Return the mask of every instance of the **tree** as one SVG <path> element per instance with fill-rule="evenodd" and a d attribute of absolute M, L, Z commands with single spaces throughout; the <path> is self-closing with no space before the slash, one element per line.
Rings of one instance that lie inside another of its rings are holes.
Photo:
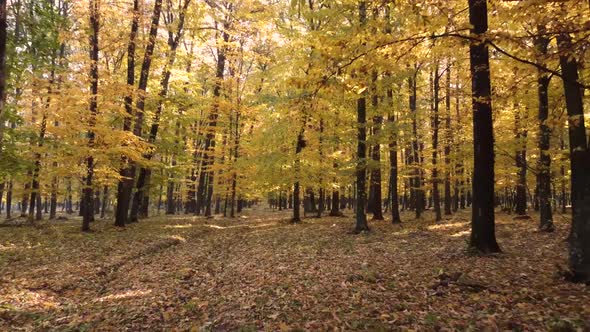
<path fill-rule="evenodd" d="M 360 96 L 357 100 L 357 149 L 356 180 L 356 222 L 354 231 L 357 233 L 369 231 L 365 210 L 366 198 L 366 142 L 367 136 L 366 131 L 366 88 L 360 92 Z M 366 2 L 362 0 L 359 4 L 359 20 L 362 27 L 366 22 Z"/>
<path fill-rule="evenodd" d="M 587 138 L 584 117 L 582 92 L 578 84 L 579 78 L 577 60 L 568 53 L 573 49 L 571 37 L 568 33 L 562 33 L 557 36 L 558 47 L 560 52 L 560 62 L 568 119 L 568 129 L 570 148 L 572 216 L 572 223 L 569 241 L 569 264 L 572 275 L 572 280 L 580 282 L 590 282 L 590 171 L 590 150 Z"/>
<path fill-rule="evenodd" d="M 484 38 L 488 28 L 487 19 L 487 0 L 469 0 L 469 21 L 472 26 L 470 32 L 474 38 L 470 43 L 470 69 L 472 81 L 472 103 L 473 111 L 474 165 L 472 187 L 473 194 L 470 247 L 484 254 L 499 252 L 500 248 L 496 242 L 495 233 L 494 198 L 494 144 L 492 120 L 492 105 L 488 47 Z"/>
<path fill-rule="evenodd" d="M 7 33 L 7 14 L 6 1 L 1 1 L 0 4 L 0 153 L 2 150 L 3 133 L 4 125 L 4 115 L 6 96 L 6 80 L 7 76 L 6 67 L 6 55 Z"/>
<path fill-rule="evenodd" d="M 552 217 L 551 196 L 551 158 L 549 154 L 551 129 L 547 123 L 549 110 L 549 100 L 548 100 L 550 77 L 547 73 L 539 69 L 537 74 L 538 98 L 538 109 L 539 131 L 540 132 L 538 144 L 540 157 L 538 167 L 537 182 L 540 210 L 540 219 L 539 230 L 547 232 L 552 232 L 554 228 Z M 545 29 L 543 25 L 537 29 L 540 36 L 535 39 L 535 44 L 540 57 L 546 56 L 549 39 L 543 36 Z"/>
<path fill-rule="evenodd" d="M 151 22 L 151 26 L 149 31 L 148 42 L 146 46 L 138 84 L 138 88 L 139 94 L 136 103 L 136 118 L 133 131 L 135 136 L 142 137 L 142 133 L 144 122 L 144 117 L 146 93 L 154 49 L 155 47 L 161 14 L 162 0 L 155 0 Z M 129 218 L 129 222 L 137 222 L 140 205 L 143 198 L 143 194 L 146 189 L 145 176 L 145 172 L 143 176 L 138 178 L 136 186 L 137 190 L 133 198 Z M 133 178 L 135 175 L 135 171 L 129 173 Z"/>
<path fill-rule="evenodd" d="M 91 93 L 89 105 L 90 116 L 89 119 L 89 130 L 87 134 L 89 147 L 92 148 L 95 142 L 95 134 L 93 129 L 98 111 L 98 86 L 99 74 L 98 70 L 99 52 L 99 15 L 100 11 L 99 0 L 90 0 L 89 5 L 91 34 L 90 39 L 90 89 Z M 85 204 L 83 218 L 82 231 L 90 232 L 90 222 L 94 221 L 94 209 L 93 186 L 94 169 L 95 167 L 93 155 L 88 155 L 86 159 L 87 172 L 85 178 L 85 186 L 83 189 L 83 204 Z"/>
<path fill-rule="evenodd" d="M 131 131 L 133 111 L 133 97 L 132 90 L 135 84 L 135 61 L 136 39 L 138 31 L 140 14 L 139 11 L 139 0 L 134 0 L 133 5 L 131 30 L 127 50 L 127 85 L 130 90 L 124 99 L 126 115 L 123 121 L 123 131 Z M 118 182 L 117 199 L 117 203 L 115 217 L 115 225 L 121 227 L 126 225 L 128 218 L 129 203 L 130 203 L 135 173 L 135 165 L 126 158 L 128 157 L 122 156 L 124 166 L 120 171 L 121 180 Z"/>

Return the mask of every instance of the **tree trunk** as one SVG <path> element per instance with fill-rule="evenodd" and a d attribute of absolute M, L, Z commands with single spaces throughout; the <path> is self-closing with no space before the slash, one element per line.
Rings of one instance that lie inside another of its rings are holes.
<path fill-rule="evenodd" d="M 7 1 L 3 0 L 4 1 L 0 1 L 0 151 L 2 151 L 3 141 L 4 117 L 5 110 L 6 92 L 6 81 L 8 75 L 6 69 L 6 55 L 7 33 L 7 10 L 6 5 Z"/>
<path fill-rule="evenodd" d="M 519 108 L 515 110 L 515 125 L 517 148 L 515 158 L 517 170 L 517 179 L 515 203 L 515 213 L 519 216 L 525 216 L 527 211 L 527 199 L 526 190 L 527 186 L 526 179 L 526 139 L 527 137 L 526 130 L 522 129 L 522 121 Z"/>
<path fill-rule="evenodd" d="M 373 116 L 373 135 L 376 139 L 371 152 L 371 158 L 374 164 L 370 173 L 370 198 L 369 207 L 370 211 L 373 215 L 372 220 L 384 220 L 382 209 L 382 186 L 380 160 L 381 162 L 380 145 L 380 137 L 379 137 L 383 121 L 383 117 L 379 115 Z M 372 96 L 371 100 L 372 108 L 374 113 L 378 113 L 378 97 L 376 84 L 377 78 L 377 73 L 373 71 L 372 86 Z"/>
<path fill-rule="evenodd" d="M 494 196 L 494 159 L 491 86 L 489 67 L 489 56 L 487 44 L 482 41 L 471 41 L 470 46 L 470 68 L 472 80 L 473 133 L 474 145 L 474 166 L 472 186 L 473 198 L 470 247 L 482 253 L 489 253 L 500 252 L 495 235 Z M 477 0 L 469 0 L 469 20 L 472 26 L 471 34 L 478 39 L 483 38 L 488 28 L 487 19 L 487 1 Z"/>
<path fill-rule="evenodd" d="M 103 188 L 102 203 L 100 211 L 100 218 L 105 218 L 107 205 L 108 201 L 108 186 L 105 185 Z"/>
<path fill-rule="evenodd" d="M 99 4 L 97 0 L 90 0 L 90 20 L 92 31 L 90 42 L 91 49 L 90 56 L 91 65 L 90 68 L 90 74 L 91 80 L 90 85 L 91 95 L 89 108 L 90 112 L 90 119 L 88 137 L 88 146 L 93 149 L 95 136 L 93 129 L 96 119 L 97 112 L 98 84 L 99 36 Z M 88 155 L 86 159 L 87 172 L 85 178 L 85 186 L 83 192 L 85 207 L 83 216 L 82 231 L 90 231 L 90 222 L 94 221 L 93 183 L 94 169 L 94 159 L 92 155 Z"/>
<path fill-rule="evenodd" d="M 445 107 L 445 132 L 446 136 L 444 148 L 444 161 L 445 165 L 444 182 L 444 215 L 452 215 L 452 200 L 451 187 L 450 170 L 451 172 L 450 158 L 452 141 L 451 122 L 451 63 L 449 60 L 447 64 L 446 75 Z"/>
<path fill-rule="evenodd" d="M 160 120 L 163 110 L 164 104 L 164 100 L 168 94 L 169 84 L 172 69 L 176 59 L 176 52 L 183 34 L 185 16 L 190 0 L 185 0 L 180 13 L 176 33 L 168 31 L 168 44 L 169 48 L 167 56 L 167 61 L 164 67 L 160 87 L 159 97 L 157 107 L 154 115 L 154 119 L 149 131 L 148 143 L 154 144 L 156 139 L 159 128 Z M 149 187 L 151 175 L 151 170 L 144 170 L 143 167 L 140 173 L 140 178 L 144 177 L 140 187 L 139 179 L 137 187 L 138 198 L 137 203 L 141 205 L 137 208 L 138 217 L 145 218 L 148 216 L 149 206 Z M 144 155 L 144 159 L 151 160 L 154 154 L 150 152 Z M 166 22 L 166 24 L 172 24 L 172 22 Z M 132 213 L 132 219 L 136 218 Z"/>
<path fill-rule="evenodd" d="M 571 36 L 562 32 L 557 38 L 560 55 L 560 62 L 567 109 L 570 149 L 571 181 L 572 223 L 569 240 L 570 244 L 569 253 L 569 263 L 573 281 L 590 283 L 590 171 L 590 151 L 585 129 L 583 106 L 583 93 L 579 85 L 578 66 L 577 60 L 569 54 L 572 50 Z"/>
<path fill-rule="evenodd" d="M 537 182 L 540 210 L 540 217 L 539 230 L 547 232 L 551 232 L 555 229 L 552 218 L 551 199 L 551 173 L 550 169 L 551 163 L 551 158 L 549 154 L 551 131 L 547 123 L 549 108 L 548 92 L 550 77 L 544 72 L 539 69 L 537 82 L 538 90 L 538 109 L 539 131 L 540 132 L 538 144 L 540 154 L 538 167 Z M 539 37 L 535 39 L 537 51 L 541 57 L 546 55 L 549 39 L 545 37 Z M 545 32 L 545 27 L 539 27 L 538 32 Z"/>
<path fill-rule="evenodd" d="M 51 189 L 50 200 L 50 204 L 49 219 L 52 220 L 56 218 L 57 202 L 57 197 L 58 183 L 58 179 L 59 178 L 55 177 L 52 180 Z"/>
<path fill-rule="evenodd" d="M 134 130 L 134 134 L 140 138 L 142 135 L 142 129 L 144 120 L 145 98 L 148 80 L 157 36 L 161 13 L 162 4 L 162 0 L 155 0 L 150 30 L 143 61 L 138 85 L 139 95 L 136 104 L 136 120 Z M 131 203 L 131 209 L 129 218 L 129 222 L 137 222 L 140 209 L 140 205 L 143 201 L 143 193 L 147 188 L 148 179 L 146 179 L 147 175 L 147 171 L 143 168 L 141 168 L 136 187 L 137 190 Z M 134 170 L 132 176 L 136 176 Z"/>
<path fill-rule="evenodd" d="M 6 219 L 11 219 L 12 205 L 13 186 L 13 182 L 12 179 L 11 179 L 8 184 L 7 194 L 6 199 Z"/>
<path fill-rule="evenodd" d="M 366 92 L 362 92 L 360 97 L 357 101 L 357 154 L 356 177 L 356 207 L 355 205 L 356 214 L 355 218 L 356 220 L 354 232 L 359 233 L 369 231 L 365 210 L 366 200 L 366 176 L 367 160 L 366 141 L 367 137 L 366 128 Z M 359 18 L 361 26 L 364 26 L 366 22 L 366 1 L 359 1 Z"/>
<path fill-rule="evenodd" d="M 126 157 L 122 157 L 124 165 L 120 172 L 121 179 L 118 184 L 117 193 L 117 199 L 115 217 L 115 226 L 124 227 L 128 220 L 128 214 L 131 198 L 133 185 L 136 169 L 135 164 Z M 134 88 L 135 82 L 135 52 L 136 44 L 135 40 L 137 35 L 140 15 L 139 8 L 139 0 L 134 0 L 133 5 L 133 17 L 127 52 L 127 85 L 130 89 Z M 131 122 L 133 114 L 133 93 L 130 92 L 125 98 L 125 108 L 126 112 L 123 127 L 123 131 L 131 131 Z"/>
<path fill-rule="evenodd" d="M 416 218 L 420 218 L 425 208 L 425 194 L 422 186 L 423 184 L 422 173 L 420 169 L 421 164 L 420 151 L 420 144 L 418 141 L 417 116 L 417 82 L 418 68 L 415 68 L 413 75 L 408 79 L 409 91 L 409 101 L 410 111 L 412 115 L 412 136 L 410 158 L 413 171 L 413 175 L 411 179 L 411 200 L 412 206 L 415 210 Z"/>
<path fill-rule="evenodd" d="M 398 133 L 397 132 L 390 134 L 389 151 L 390 170 L 389 179 L 389 194 L 391 214 L 393 224 L 401 223 L 401 220 L 399 212 L 398 180 L 398 162 L 397 147 Z M 393 93 L 392 89 L 387 89 L 387 98 L 389 102 L 390 111 L 387 119 L 390 126 L 389 127 L 393 129 L 395 121 L 393 106 Z"/>
<path fill-rule="evenodd" d="M 438 158 L 439 122 L 439 105 L 440 101 L 439 94 L 440 85 L 439 64 L 437 60 L 436 62 L 433 75 L 433 99 L 432 132 L 432 162 L 433 166 L 432 175 L 432 190 L 433 202 L 435 213 L 435 219 L 437 222 L 442 220 L 440 201 L 440 197 L 438 173 Z"/>
<path fill-rule="evenodd" d="M 294 184 L 293 195 L 293 217 L 291 221 L 293 223 L 298 223 L 301 221 L 300 214 L 300 204 L 301 206 L 300 197 L 300 184 L 298 177 Z M 295 153 L 295 173 L 297 177 L 299 176 L 300 168 L 300 154 L 305 145 L 304 134 L 305 124 L 305 120 L 302 128 L 298 135 Z"/>

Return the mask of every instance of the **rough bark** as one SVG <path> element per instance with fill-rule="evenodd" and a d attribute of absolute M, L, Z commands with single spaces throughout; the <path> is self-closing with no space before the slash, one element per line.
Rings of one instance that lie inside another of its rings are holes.
<path fill-rule="evenodd" d="M 586 133 L 583 108 L 583 94 L 578 84 L 579 77 L 577 60 L 569 54 L 572 50 L 572 44 L 571 37 L 564 33 L 559 35 L 557 39 L 560 52 L 560 63 L 568 117 L 568 130 L 570 146 L 571 186 L 572 218 L 572 223 L 569 241 L 569 265 L 572 275 L 572 281 L 590 283 L 590 171 L 590 151 Z"/>
<path fill-rule="evenodd" d="M 482 253 L 492 253 L 500 251 L 495 235 L 494 196 L 494 161 L 491 87 L 489 67 L 489 55 L 487 45 L 483 39 L 488 27 L 487 20 L 487 2 L 480 0 L 469 0 L 469 20 L 472 27 L 470 31 L 473 37 L 481 40 L 470 42 L 470 69 L 472 80 L 473 134 L 474 140 L 474 165 L 472 187 L 473 194 L 472 201 L 473 205 L 472 212 L 470 247 Z"/>
<path fill-rule="evenodd" d="M 160 90 L 158 96 L 159 98 L 153 121 L 150 128 L 148 139 L 148 144 L 154 144 L 156 139 L 164 106 L 164 99 L 168 95 L 169 83 L 173 67 L 176 59 L 176 52 L 183 34 L 185 18 L 185 14 L 191 0 L 185 0 L 183 4 L 179 15 L 177 29 L 175 33 L 171 31 L 168 32 L 168 44 L 169 48 L 167 56 L 167 61 L 164 67 L 162 78 L 160 82 Z M 148 216 L 149 200 L 149 186 L 151 174 L 151 170 L 142 167 L 138 178 L 137 189 L 137 200 L 134 199 L 133 204 L 136 202 L 141 205 L 137 208 L 138 217 L 144 218 Z M 151 160 L 154 154 L 149 152 L 143 156 L 146 160 Z M 164 22 L 167 24 L 172 24 L 171 19 Z M 136 218 L 132 213 L 132 219 Z M 134 210 L 132 205 L 132 212 Z"/>
<path fill-rule="evenodd" d="M 120 172 L 121 179 L 118 184 L 117 193 L 117 200 L 115 216 L 115 226 L 124 227 L 128 220 L 128 213 L 131 197 L 135 173 L 136 171 L 134 163 L 123 157 L 122 160 L 124 165 Z M 138 30 L 140 12 L 139 11 L 139 0 L 134 0 L 133 5 L 133 15 L 131 29 L 127 51 L 127 85 L 130 90 L 134 89 L 135 81 L 135 60 L 136 38 Z M 123 130 L 127 131 L 131 131 L 131 124 L 133 113 L 133 95 L 131 90 L 124 99 L 126 113 L 123 125 Z"/>
<path fill-rule="evenodd" d="M 97 0 L 90 0 L 90 20 L 92 31 L 90 41 L 91 50 L 90 53 L 90 75 L 91 79 L 90 84 L 91 95 L 89 108 L 90 114 L 88 137 L 88 146 L 93 149 L 95 137 L 93 130 L 98 109 L 97 99 L 98 97 L 98 83 L 99 75 L 98 71 L 99 43 L 99 4 Z M 94 219 L 93 183 L 94 169 L 94 157 L 91 155 L 86 157 L 87 172 L 85 178 L 85 185 L 83 189 L 84 202 L 85 206 L 83 217 L 82 231 L 90 231 L 90 224 Z"/>
<path fill-rule="evenodd" d="M 155 46 L 160 19 L 162 6 L 162 0 L 155 0 L 150 30 L 143 61 L 138 85 L 139 95 L 136 104 L 136 120 L 134 128 L 134 134 L 141 138 L 144 119 L 145 99 L 150 70 L 152 62 L 152 58 Z M 129 222 L 137 222 L 140 208 L 143 198 L 143 193 L 147 187 L 146 183 L 147 171 L 145 168 L 141 168 L 136 187 L 137 190 L 131 202 L 131 209 L 129 217 Z"/>
<path fill-rule="evenodd" d="M 439 109 L 440 99 L 439 94 L 440 86 L 439 63 L 437 60 L 434 70 L 433 77 L 433 103 L 432 126 L 432 162 L 433 166 L 432 175 L 432 192 L 435 215 L 435 221 L 441 221 L 442 219 L 440 201 L 440 197 L 438 173 L 438 155 L 439 133 L 440 120 L 439 119 Z"/>

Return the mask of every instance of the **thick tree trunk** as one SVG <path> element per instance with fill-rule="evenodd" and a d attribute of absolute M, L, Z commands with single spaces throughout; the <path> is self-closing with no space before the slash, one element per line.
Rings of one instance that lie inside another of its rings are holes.
<path fill-rule="evenodd" d="M 562 71 L 562 77 L 565 95 L 568 118 L 568 128 L 570 147 L 571 181 L 572 225 L 569 240 L 570 244 L 569 253 L 569 266 L 572 273 L 572 281 L 590 283 L 590 171 L 590 150 L 586 135 L 583 107 L 583 94 L 578 82 L 578 64 L 576 58 L 567 53 L 572 52 L 572 46 L 571 37 L 566 33 L 558 35 L 557 41 L 560 54 L 560 64 Z"/>
<path fill-rule="evenodd" d="M 473 198 L 470 247 L 482 253 L 492 253 L 500 251 L 495 235 L 494 196 L 494 141 L 493 136 L 491 87 L 489 67 L 489 56 L 487 44 L 483 41 L 471 41 L 470 46 L 470 68 L 472 80 L 473 133 L 474 143 L 474 166 L 472 186 Z M 471 33 L 475 38 L 483 38 L 488 28 L 487 19 L 487 1 L 477 0 L 469 0 L 469 20 L 472 26 Z"/>

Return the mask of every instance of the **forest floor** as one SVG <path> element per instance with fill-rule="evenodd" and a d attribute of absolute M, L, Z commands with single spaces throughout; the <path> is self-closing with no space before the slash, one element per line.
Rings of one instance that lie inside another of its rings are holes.
<path fill-rule="evenodd" d="M 95 221 L 92 233 L 80 233 L 80 220 L 45 222 L 35 226 L 0 227 L 0 330 L 117 331 L 123 330 L 142 331 L 176 330 L 181 331 L 230 331 L 411 330 L 428 331 L 445 330 L 590 331 L 590 287 L 566 282 L 559 277 L 559 266 L 567 266 L 568 216 L 555 215 L 556 232 L 549 234 L 537 232 L 537 215 L 530 220 L 514 220 L 511 215 L 497 213 L 497 236 L 504 253 L 485 257 L 474 255 L 465 250 L 469 233 L 469 211 L 461 211 L 436 225 L 429 211 L 423 220 L 415 220 L 411 214 L 402 214 L 404 224 L 393 226 L 387 221 L 370 221 L 371 233 L 351 235 L 353 217 L 309 219 L 298 225 L 288 224 L 288 212 L 273 212 L 259 207 L 234 220 L 220 218 L 210 219 L 189 216 L 155 217 L 119 230 L 111 221 Z"/>

